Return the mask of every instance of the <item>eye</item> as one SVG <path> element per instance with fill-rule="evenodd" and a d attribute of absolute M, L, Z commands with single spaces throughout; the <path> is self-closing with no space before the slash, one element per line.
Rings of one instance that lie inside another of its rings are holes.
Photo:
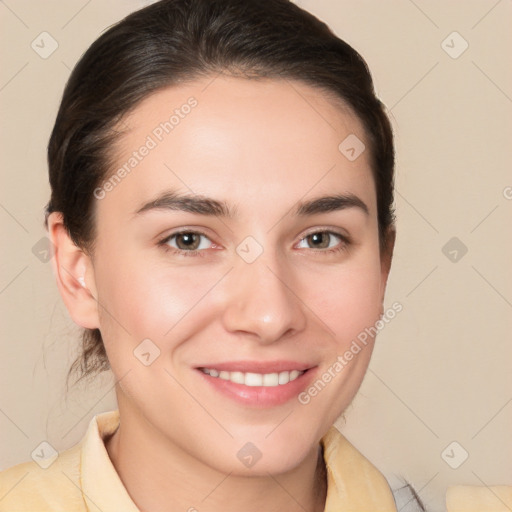
<path fill-rule="evenodd" d="M 183 231 L 181 232 L 175 233 L 168 236 L 159 242 L 159 244 L 167 247 L 176 252 L 188 255 L 195 254 L 200 251 L 207 249 L 212 248 L 212 242 L 205 234 L 193 231 Z"/>
<path fill-rule="evenodd" d="M 309 234 L 300 241 L 298 247 L 301 248 L 320 249 L 324 252 L 329 252 L 346 249 L 349 244 L 349 239 L 345 236 L 335 232 L 325 230 L 327 231 L 319 231 Z"/>

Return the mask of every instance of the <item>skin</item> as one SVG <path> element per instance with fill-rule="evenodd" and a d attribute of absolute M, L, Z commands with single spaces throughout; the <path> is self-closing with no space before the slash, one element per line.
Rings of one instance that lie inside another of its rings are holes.
<path fill-rule="evenodd" d="M 210 362 L 291 360 L 310 364 L 316 379 L 330 367 L 360 333 L 380 318 L 394 242 L 380 253 L 375 190 L 367 150 L 351 163 L 337 147 L 351 133 L 368 145 L 361 122 L 348 109 L 336 104 L 320 91 L 302 83 L 272 80 L 252 80 L 222 76 L 162 90 L 145 99 L 121 124 L 125 132 L 115 149 L 116 161 L 121 167 L 152 131 L 192 95 L 199 104 L 116 187 L 96 203 L 97 236 L 92 256 L 72 244 L 57 212 L 49 217 L 49 232 L 56 249 L 53 261 L 59 289 L 73 320 L 82 327 L 100 328 L 116 383 L 121 425 L 106 445 L 110 457 L 134 502 L 142 511 L 183 511 L 195 506 L 199 511 L 324 510 L 326 485 L 319 458 L 319 441 L 354 397 L 364 377 L 373 347 L 373 340 L 306 406 L 295 398 L 275 407 L 243 406 L 209 386 L 195 368 Z M 166 190 L 210 197 L 227 202 L 237 215 L 227 218 L 159 208 L 137 215 L 136 210 Z M 366 204 L 368 213 L 357 207 L 306 216 L 293 215 L 297 202 L 335 194 L 353 194 Z M 203 232 L 199 255 L 183 255 L 171 251 L 184 247 L 183 239 L 172 238 L 166 249 L 157 241 L 184 227 Z M 264 251 L 253 263 L 247 263 L 235 250 L 248 235 L 254 238 Z M 160 349 L 160 356 L 147 367 L 132 352 L 148 337 Z M 253 443 L 263 455 L 255 465 L 247 469 L 236 455 L 247 442 Z M 308 235 L 323 231 L 327 246 L 317 247 Z M 325 234 L 326 230 L 350 236 L 350 244 Z"/>

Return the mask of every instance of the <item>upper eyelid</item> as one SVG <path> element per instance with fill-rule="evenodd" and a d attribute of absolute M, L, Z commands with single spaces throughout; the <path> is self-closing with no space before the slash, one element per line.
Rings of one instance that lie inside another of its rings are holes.
<path fill-rule="evenodd" d="M 157 236 L 160 241 L 167 241 L 178 235 L 191 233 L 200 235 L 206 237 L 212 241 L 210 235 L 206 232 L 198 228 L 178 228 L 177 230 L 163 236 Z"/>
<path fill-rule="evenodd" d="M 325 232 L 333 234 L 339 236 L 339 237 L 349 239 L 350 235 L 346 232 L 341 232 L 347 230 L 341 230 L 341 228 L 332 228 L 326 227 L 324 228 L 311 228 L 311 230 L 307 230 L 300 240 L 301 240 L 306 237 L 316 233 L 325 233 Z"/>

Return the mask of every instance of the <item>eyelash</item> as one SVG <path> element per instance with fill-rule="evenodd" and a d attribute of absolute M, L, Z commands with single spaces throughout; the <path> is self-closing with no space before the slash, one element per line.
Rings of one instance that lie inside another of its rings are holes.
<path fill-rule="evenodd" d="M 193 234 L 203 236 L 209 239 L 209 238 L 206 234 L 199 231 L 189 230 L 183 230 L 173 233 L 158 241 L 158 246 L 162 247 L 164 251 L 183 256 L 190 257 L 205 257 L 204 250 L 182 250 L 173 248 L 168 245 L 168 242 L 177 236 L 184 234 Z M 301 242 L 310 236 L 317 234 L 325 233 L 333 235 L 337 237 L 341 240 L 340 244 L 333 248 L 322 250 L 324 249 L 310 249 L 310 250 L 321 253 L 326 254 L 340 253 L 346 251 L 351 244 L 351 239 L 347 236 L 332 230 L 318 230 L 307 234 L 299 241 Z"/>

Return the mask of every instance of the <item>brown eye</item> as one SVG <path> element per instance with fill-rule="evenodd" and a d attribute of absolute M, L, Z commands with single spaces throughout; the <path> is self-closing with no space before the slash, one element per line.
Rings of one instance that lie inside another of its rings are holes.
<path fill-rule="evenodd" d="M 181 233 L 176 236 L 176 244 L 178 248 L 182 250 L 195 250 L 199 247 L 200 241 L 200 235 L 193 233 Z"/>
<path fill-rule="evenodd" d="M 330 234 L 326 232 L 318 232 L 320 233 L 315 233 L 306 237 L 312 248 L 328 248 L 330 241 Z"/>
<path fill-rule="evenodd" d="M 169 236 L 160 243 L 168 246 L 177 251 L 188 252 L 201 251 L 205 249 L 211 248 L 212 243 L 207 236 L 199 232 L 187 231 L 176 233 Z"/>
<path fill-rule="evenodd" d="M 319 249 L 329 249 L 334 248 L 339 245 L 344 245 L 345 240 L 341 235 L 330 231 L 319 231 L 308 235 L 300 241 L 300 248 Z"/>

